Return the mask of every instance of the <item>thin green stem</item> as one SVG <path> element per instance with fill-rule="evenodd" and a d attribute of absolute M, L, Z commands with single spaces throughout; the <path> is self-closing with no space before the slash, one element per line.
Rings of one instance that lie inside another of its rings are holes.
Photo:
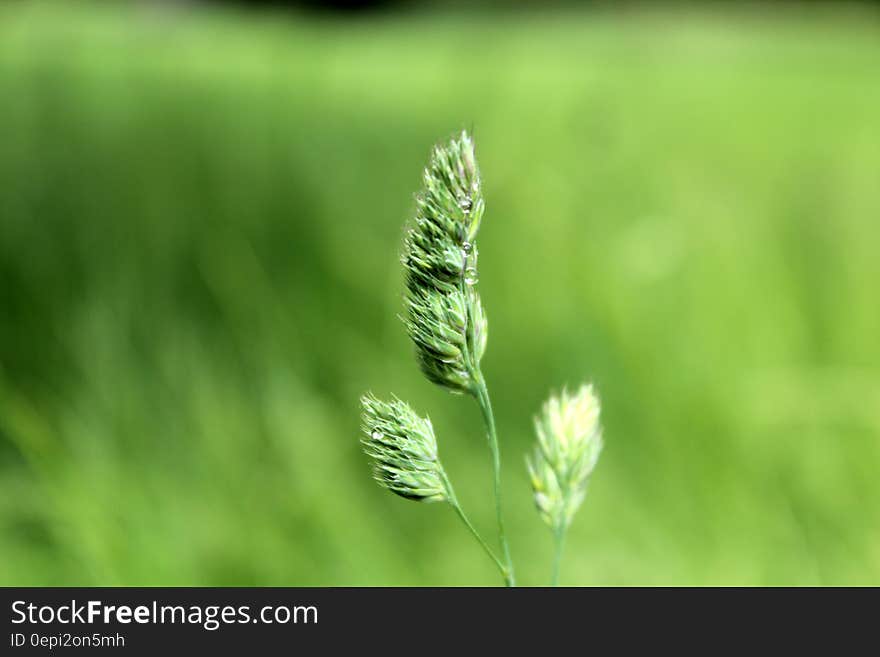
<path fill-rule="evenodd" d="M 467 266 L 462 268 L 459 284 L 462 295 L 467 299 L 467 319 L 464 338 L 468 348 L 463 351 L 464 364 L 472 378 L 473 384 L 471 391 L 475 396 L 480 407 L 487 430 L 487 434 L 492 460 L 495 504 L 499 538 L 504 560 L 504 572 L 505 585 L 509 587 L 515 586 L 515 576 L 504 527 L 502 508 L 502 496 L 500 472 L 501 466 L 499 449 L 493 411 L 486 383 L 479 366 L 479 359 L 472 350 L 477 342 L 474 305 L 476 296 L 469 291 L 472 282 L 468 282 L 466 274 Z"/>
<path fill-rule="evenodd" d="M 508 578 L 508 574 L 506 566 L 501 562 L 470 521 L 461 507 L 458 501 L 451 483 L 443 471 L 442 477 L 447 490 L 450 504 L 464 524 L 499 569 L 506 582 Z"/>
<path fill-rule="evenodd" d="M 487 436 L 492 458 L 495 503 L 499 538 L 506 568 L 505 582 L 507 586 L 515 586 L 515 578 L 514 571 L 504 527 L 502 508 L 502 496 L 500 470 L 501 470 L 500 453 L 495 425 L 494 416 L 486 384 L 480 370 L 476 369 L 475 376 L 477 401 L 480 407 L 487 430 Z"/>
<path fill-rule="evenodd" d="M 566 531 L 565 525 L 560 525 L 554 532 L 554 553 L 553 568 L 551 584 L 553 587 L 558 586 L 561 564 Z"/>
<path fill-rule="evenodd" d="M 454 502 L 453 508 L 471 533 L 483 548 L 487 554 L 493 561 L 499 569 L 503 577 L 507 580 L 508 575 L 506 566 L 501 562 L 477 531 L 458 504 Z"/>

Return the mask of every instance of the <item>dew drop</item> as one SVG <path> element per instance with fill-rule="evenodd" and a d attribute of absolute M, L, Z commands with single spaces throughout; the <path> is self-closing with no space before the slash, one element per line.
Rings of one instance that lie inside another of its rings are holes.
<path fill-rule="evenodd" d="M 467 285 L 472 286 L 476 284 L 478 281 L 477 269 L 470 267 L 465 270 L 465 276 L 464 281 Z"/>
<path fill-rule="evenodd" d="M 472 252 L 473 248 L 470 242 L 465 241 L 462 245 L 462 251 L 463 251 L 465 255 L 468 255 Z"/>
<path fill-rule="evenodd" d="M 377 430 L 373 430 L 371 434 L 371 438 L 374 440 L 379 440 L 383 438 L 383 433 Z"/>
<path fill-rule="evenodd" d="M 470 198 L 465 196 L 459 197 L 459 206 L 465 213 L 469 213 L 472 207 L 472 202 Z"/>

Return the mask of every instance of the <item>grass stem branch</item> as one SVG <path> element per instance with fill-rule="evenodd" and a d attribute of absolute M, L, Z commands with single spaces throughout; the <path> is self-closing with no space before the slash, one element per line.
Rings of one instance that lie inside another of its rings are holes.
<path fill-rule="evenodd" d="M 515 586 L 515 577 L 504 525 L 502 504 L 501 469 L 500 452 L 492 407 L 487 387 L 482 372 L 478 368 L 475 373 L 476 389 L 476 397 L 481 410 L 487 431 L 487 437 L 489 444 L 492 460 L 495 504 L 499 539 L 507 572 L 505 578 L 506 586 Z"/>

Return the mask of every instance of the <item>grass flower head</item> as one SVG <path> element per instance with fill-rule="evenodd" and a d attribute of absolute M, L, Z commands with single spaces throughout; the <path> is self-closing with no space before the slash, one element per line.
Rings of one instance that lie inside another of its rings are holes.
<path fill-rule="evenodd" d="M 476 163 L 473 141 L 465 131 L 459 137 L 434 148 L 430 161 L 424 172 L 422 192 L 417 196 L 417 213 L 406 234 L 402 259 L 406 274 L 405 313 L 404 322 L 408 333 L 416 348 L 418 361 L 422 371 L 429 380 L 454 392 L 474 392 L 475 372 L 486 348 L 487 321 L 475 286 L 478 280 L 476 237 L 484 210 L 479 170 Z"/>
<path fill-rule="evenodd" d="M 600 423 L 600 404 L 592 385 L 583 385 L 572 395 L 565 390 L 559 395 L 552 396 L 545 402 L 539 415 L 535 419 L 537 443 L 532 456 L 527 460 L 536 506 L 544 521 L 552 528 L 557 531 L 566 529 L 584 499 L 589 478 L 596 464 L 603 445 Z"/>
<path fill-rule="evenodd" d="M 362 444 L 366 453 L 372 460 L 375 480 L 383 487 L 404 498 L 423 502 L 448 501 L 450 496 L 447 486 L 447 480 L 438 456 L 437 446 L 432 425 L 429 419 L 420 417 L 408 404 L 396 398 L 389 402 L 380 400 L 370 394 L 361 398 L 362 410 Z"/>

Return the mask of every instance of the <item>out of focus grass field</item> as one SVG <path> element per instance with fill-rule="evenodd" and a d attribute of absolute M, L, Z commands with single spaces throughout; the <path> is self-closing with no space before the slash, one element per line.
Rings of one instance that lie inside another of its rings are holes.
<path fill-rule="evenodd" d="M 431 143 L 465 126 L 475 131 L 488 208 L 481 234 L 481 289 L 491 325 L 485 367 L 499 424 L 512 548 L 522 584 L 543 584 L 549 576 L 550 538 L 532 508 L 522 456 L 532 441 L 531 417 L 551 388 L 593 379 L 603 396 L 606 448 L 567 546 L 564 584 L 880 584 L 880 21 L 868 10 L 720 14 L 690 11 L 368 15 L 345 19 L 296 14 L 6 3 L 0 9 L 0 583 L 7 585 L 452 585 L 499 583 L 494 569 L 446 507 L 405 502 L 375 487 L 358 445 L 358 395 L 401 395 L 434 421 L 442 454 L 469 514 L 491 535 L 493 518 L 488 455 L 475 403 L 443 393 L 420 378 L 400 321 L 402 275 L 396 256 Z"/>

